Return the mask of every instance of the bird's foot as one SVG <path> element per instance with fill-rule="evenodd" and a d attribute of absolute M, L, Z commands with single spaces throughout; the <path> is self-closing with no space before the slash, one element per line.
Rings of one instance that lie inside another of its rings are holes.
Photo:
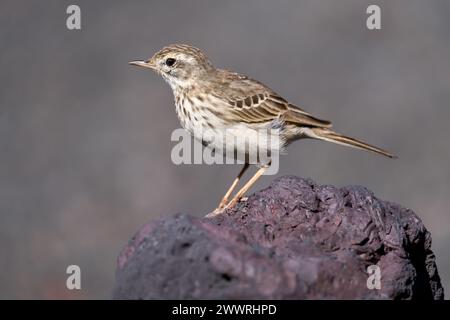
<path fill-rule="evenodd" d="M 205 216 L 206 217 L 208 218 L 216 216 L 224 212 L 225 210 L 233 208 L 238 202 L 244 202 L 248 200 L 248 197 L 243 197 L 241 198 L 235 198 L 233 199 L 227 204 L 223 202 L 221 202 L 219 206 L 213 211 Z"/>
<path fill-rule="evenodd" d="M 223 210 L 231 209 L 232 208 L 239 202 L 244 202 L 248 200 L 248 197 L 235 197 L 227 204 Z"/>
<path fill-rule="evenodd" d="M 218 207 L 213 211 L 207 214 L 205 217 L 208 218 L 214 217 L 222 213 L 225 209 L 225 207 L 220 207 L 220 206 Z"/>
<path fill-rule="evenodd" d="M 205 216 L 206 217 L 208 218 L 216 216 L 220 214 L 225 210 L 226 206 L 226 202 L 222 201 L 216 209 Z"/>
<path fill-rule="evenodd" d="M 237 203 L 240 200 L 238 199 L 232 199 L 234 200 L 230 201 L 224 209 L 230 209 L 234 207 Z"/>

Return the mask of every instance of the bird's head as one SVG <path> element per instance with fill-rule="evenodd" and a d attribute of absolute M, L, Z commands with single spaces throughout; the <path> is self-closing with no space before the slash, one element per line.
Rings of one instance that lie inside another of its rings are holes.
<path fill-rule="evenodd" d="M 130 64 L 133 65 L 149 68 L 157 72 L 169 83 L 173 90 L 189 88 L 199 79 L 206 76 L 214 68 L 204 53 L 199 49 L 189 45 L 181 44 L 175 44 L 165 47 L 156 53 L 148 60 L 131 61 Z"/>

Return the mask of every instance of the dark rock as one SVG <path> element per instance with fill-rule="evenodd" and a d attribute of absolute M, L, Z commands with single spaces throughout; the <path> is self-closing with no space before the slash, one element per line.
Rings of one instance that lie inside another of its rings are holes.
<path fill-rule="evenodd" d="M 198 218 L 182 214 L 152 222 L 143 226 L 119 255 L 116 276 L 116 285 L 113 295 L 115 299 L 393 299 L 443 299 L 444 295 L 431 246 L 431 236 L 415 213 L 396 204 L 377 199 L 370 190 L 357 186 L 339 188 L 332 186 L 321 186 L 310 180 L 289 176 L 274 180 L 269 187 L 250 196 L 248 200 L 240 203 L 233 209 L 213 218 Z M 381 278 L 381 289 L 369 289 L 367 283 L 369 276 L 367 268 L 372 265 L 379 267 Z"/>

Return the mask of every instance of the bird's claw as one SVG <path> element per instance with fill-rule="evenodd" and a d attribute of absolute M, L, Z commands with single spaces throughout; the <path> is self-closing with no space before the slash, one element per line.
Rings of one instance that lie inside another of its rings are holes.
<path fill-rule="evenodd" d="M 218 207 L 213 211 L 207 214 L 205 217 L 208 218 L 214 217 L 222 213 L 225 209 L 225 207 L 220 206 Z"/>
<path fill-rule="evenodd" d="M 233 208 L 238 202 L 244 202 L 248 200 L 248 197 L 244 197 L 240 198 L 236 198 L 227 203 L 222 203 L 213 211 L 205 216 L 205 217 L 210 218 L 218 215 L 229 209 Z"/>

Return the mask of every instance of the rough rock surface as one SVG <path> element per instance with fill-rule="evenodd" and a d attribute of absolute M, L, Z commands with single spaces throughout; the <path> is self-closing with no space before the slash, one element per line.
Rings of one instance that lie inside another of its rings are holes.
<path fill-rule="evenodd" d="M 443 299 L 444 295 L 431 246 L 431 236 L 415 213 L 396 204 L 377 199 L 372 192 L 363 187 L 355 186 L 339 188 L 333 186 L 319 185 L 310 180 L 291 176 L 275 179 L 269 187 L 250 196 L 248 200 L 240 203 L 233 209 L 213 218 L 199 218 L 181 214 L 148 223 L 142 227 L 120 254 L 116 274 L 116 285 L 113 295 L 115 299 L 412 299 Z M 367 271 L 371 264 L 379 267 L 381 278 L 381 289 L 368 289 L 367 282 L 374 284 Z"/>

